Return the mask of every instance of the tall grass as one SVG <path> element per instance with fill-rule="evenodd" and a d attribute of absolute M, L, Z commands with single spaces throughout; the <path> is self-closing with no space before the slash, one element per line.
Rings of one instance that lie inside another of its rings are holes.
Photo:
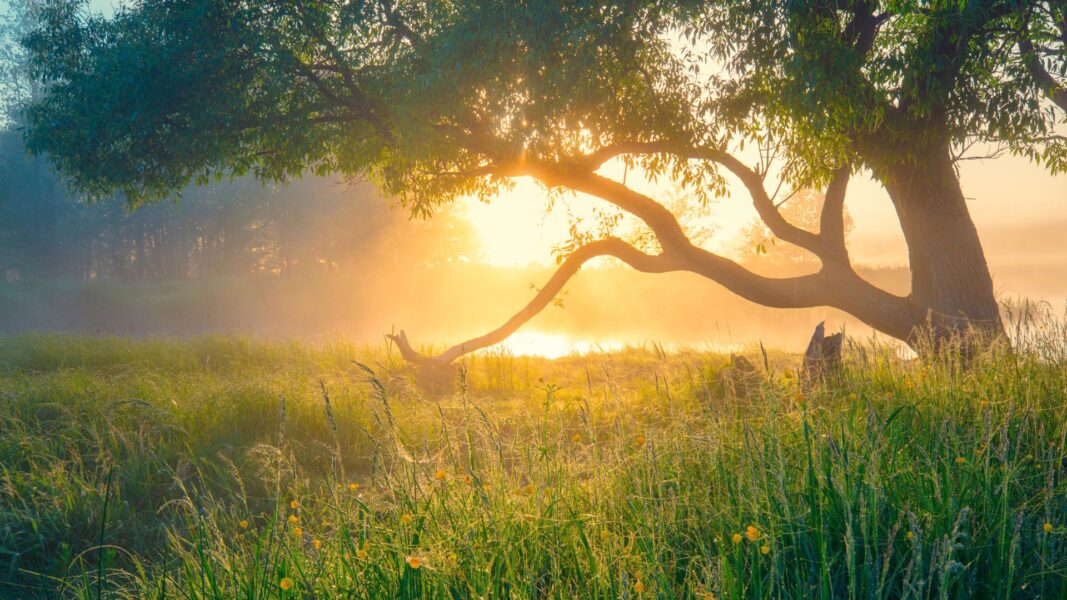
<path fill-rule="evenodd" d="M 1067 430 L 1063 416 L 1067 379 L 1063 361 L 1045 352 L 989 353 L 963 369 L 953 357 L 925 362 L 902 360 L 884 347 L 853 348 L 840 379 L 830 386 L 805 387 L 795 373 L 795 357 L 773 354 L 752 393 L 741 398 L 731 391 L 728 356 L 637 350 L 552 361 L 487 353 L 466 363 L 456 394 L 435 398 L 418 393 L 397 358 L 379 349 L 337 343 L 317 348 L 228 338 L 160 341 L 31 336 L 0 340 L 0 592 L 10 598 L 335 598 L 1046 598 L 1067 597 Z M 1058 343 L 1052 328 L 1041 339 L 1048 349 Z"/>

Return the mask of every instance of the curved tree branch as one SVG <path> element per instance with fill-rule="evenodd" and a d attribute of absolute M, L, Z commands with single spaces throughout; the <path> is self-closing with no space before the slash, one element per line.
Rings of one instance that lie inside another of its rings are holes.
<path fill-rule="evenodd" d="M 879 330 L 904 339 L 921 318 L 908 298 L 891 294 L 858 277 L 849 262 L 844 242 L 843 205 L 850 168 L 843 167 L 836 169 L 827 193 L 828 210 L 824 205 L 824 213 L 828 221 L 828 238 L 804 231 L 811 239 L 811 248 L 823 261 L 823 268 L 816 274 L 785 278 L 773 278 L 757 275 L 733 261 L 693 245 L 672 213 L 654 200 L 608 178 L 589 172 L 562 173 L 542 165 L 526 173 L 540 178 L 547 185 L 560 185 L 601 198 L 641 218 L 652 228 L 665 252 L 675 256 L 684 263 L 681 269 L 699 274 L 720 284 L 732 292 L 758 304 L 780 308 L 799 308 L 826 306 L 842 309 Z M 773 205 L 761 184 L 755 190 L 764 192 L 762 201 Z M 641 145 L 628 145 L 628 152 L 635 152 Z M 740 169 L 748 169 L 738 162 L 735 166 Z"/>
<path fill-rule="evenodd" d="M 543 162 L 531 158 L 494 168 L 495 175 L 530 175 L 550 187 L 561 187 L 598 197 L 642 219 L 652 230 L 664 251 L 659 256 L 648 255 L 614 237 L 584 245 L 566 258 L 548 282 L 524 308 L 495 330 L 454 346 L 434 357 L 417 352 L 410 344 L 404 331 L 389 336 L 409 363 L 443 366 L 470 352 L 501 342 L 545 308 L 586 261 L 598 256 L 613 256 L 642 272 L 688 271 L 704 276 L 740 296 L 761 305 L 780 308 L 835 307 L 846 311 L 879 330 L 904 339 L 920 319 L 908 298 L 893 295 L 861 279 L 848 262 L 844 239 L 843 205 L 850 167 L 837 168 L 829 186 L 818 235 L 798 228 L 786 221 L 766 192 L 761 176 L 728 153 L 710 148 L 681 150 L 668 143 L 628 143 L 607 147 L 564 164 Z M 620 154 L 674 152 L 687 158 L 716 161 L 738 176 L 750 191 L 758 212 L 775 235 L 809 250 L 823 259 L 823 267 L 818 273 L 785 278 L 759 276 L 731 260 L 692 244 L 674 214 L 655 200 L 594 171 L 605 162 Z"/>
<path fill-rule="evenodd" d="M 723 166 L 737 177 L 749 192 L 758 215 L 776 237 L 820 256 L 823 246 L 818 235 L 793 225 L 784 218 L 767 192 L 761 175 L 725 150 L 711 147 L 696 147 L 665 141 L 649 142 L 622 142 L 606 146 L 576 159 L 573 164 L 580 170 L 594 171 L 610 159 L 626 154 L 671 154 L 688 159 L 711 161 Z"/>
<path fill-rule="evenodd" d="M 397 346 L 405 360 L 417 364 L 435 363 L 447 364 L 468 353 L 496 344 L 505 339 L 545 308 L 585 263 L 596 257 L 613 256 L 639 271 L 651 273 L 660 273 L 683 269 L 682 263 L 669 254 L 651 255 L 642 252 L 618 238 L 608 238 L 589 243 L 570 254 L 560 265 L 553 275 L 528 304 L 499 327 L 485 334 L 453 346 L 437 356 L 430 356 L 420 353 L 412 348 L 404 331 L 388 336 Z"/>

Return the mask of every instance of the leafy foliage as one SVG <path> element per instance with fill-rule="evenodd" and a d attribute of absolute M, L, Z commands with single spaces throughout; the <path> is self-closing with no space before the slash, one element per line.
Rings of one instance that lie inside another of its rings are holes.
<path fill-rule="evenodd" d="M 133 203 L 159 198 L 189 182 L 249 172 L 271 181 L 300 176 L 306 169 L 372 178 L 421 213 L 460 194 L 490 194 L 504 182 L 485 176 L 488 166 L 529 156 L 563 161 L 594 149 L 622 142 L 669 140 L 680 145 L 750 143 L 770 147 L 787 162 L 786 176 L 799 185 L 825 182 L 833 166 L 846 159 L 877 170 L 912 158 L 924 145 L 948 141 L 961 148 L 976 141 L 1001 144 L 1059 171 L 1067 165 L 1067 144 L 1055 128 L 1064 119 L 1044 100 L 1048 93 L 1028 72 L 1029 56 L 1017 50 L 1021 40 L 1038 41 L 1042 63 L 1058 76 L 1063 73 L 1063 8 L 1049 2 L 827 2 L 722 1 L 706 3 L 629 0 L 625 2 L 305 2 L 178 0 L 133 3 L 110 19 L 89 15 L 77 0 L 52 0 L 41 13 L 41 24 L 27 39 L 37 79 L 49 85 L 46 97 L 27 108 L 30 147 L 53 157 L 79 188 L 98 198 L 121 189 Z M 704 193 L 723 190 L 710 168 L 679 157 L 652 154 L 639 162 L 655 176 L 669 175 Z"/>

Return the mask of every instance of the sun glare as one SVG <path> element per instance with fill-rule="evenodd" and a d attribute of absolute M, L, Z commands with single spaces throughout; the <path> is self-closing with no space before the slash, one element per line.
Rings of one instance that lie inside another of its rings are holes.
<path fill-rule="evenodd" d="M 496 347 L 516 356 L 539 356 L 547 358 L 556 358 L 576 354 L 586 354 L 594 352 L 606 352 L 620 350 L 625 346 L 621 342 L 605 341 L 601 340 L 596 342 L 580 340 L 564 334 L 539 332 L 535 331 L 521 331 L 512 335 Z"/>
<path fill-rule="evenodd" d="M 569 233 L 567 210 L 562 205 L 548 211 L 548 196 L 546 191 L 532 180 L 524 178 L 517 181 L 515 187 L 486 204 L 470 198 L 465 205 L 464 215 L 471 223 L 478 235 L 484 262 L 499 266 L 517 267 L 533 264 L 549 264 L 553 261 L 552 250 L 567 240 Z"/>
<path fill-rule="evenodd" d="M 531 178 L 519 178 L 512 189 L 504 192 L 487 203 L 467 198 L 461 212 L 478 235 L 482 262 L 498 266 L 517 267 L 532 265 L 550 265 L 554 263 L 553 250 L 568 241 L 572 223 L 579 219 L 586 230 L 596 226 L 598 209 L 610 209 L 610 205 L 599 199 L 581 194 L 560 197 L 550 208 L 549 193 Z M 730 256 L 735 250 L 732 245 L 732 236 L 739 232 L 755 215 L 750 204 L 740 201 L 718 202 L 710 215 L 717 232 L 707 249 Z M 604 166 L 599 173 L 617 181 L 626 181 L 629 187 L 657 199 L 667 198 L 671 184 L 667 181 L 651 182 L 632 170 L 628 178 L 620 165 L 613 162 Z"/>

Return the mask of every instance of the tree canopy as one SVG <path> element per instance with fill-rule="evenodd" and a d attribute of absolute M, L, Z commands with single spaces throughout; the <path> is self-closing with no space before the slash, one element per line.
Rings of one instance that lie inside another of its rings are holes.
<path fill-rule="evenodd" d="M 271 180 L 298 177 L 308 169 L 369 177 L 423 209 L 461 194 L 493 192 L 495 187 L 478 174 L 527 153 L 545 161 L 574 160 L 594 150 L 625 144 L 669 141 L 675 148 L 724 147 L 741 140 L 774 145 L 788 166 L 788 175 L 801 183 L 825 182 L 838 161 L 856 152 L 855 143 L 890 144 L 890 160 L 906 160 L 916 141 L 913 126 L 929 137 L 946 136 L 961 148 L 977 141 L 1002 144 L 1060 171 L 1067 165 L 1067 142 L 1054 131 L 1059 115 L 1046 100 L 1063 95 L 1064 6 L 1050 2 L 703 2 L 629 0 L 624 2 L 307 2 L 184 0 L 134 2 L 111 18 L 89 15 L 81 2 L 52 0 L 41 11 L 41 26 L 25 41 L 36 57 L 34 75 L 50 85 L 48 96 L 28 109 L 30 147 L 52 156 L 80 189 L 100 197 L 121 189 L 133 203 L 163 197 L 188 181 L 251 171 Z M 641 160 L 652 173 L 680 176 L 705 191 L 711 173 L 694 167 L 687 156 L 654 155 Z"/>

